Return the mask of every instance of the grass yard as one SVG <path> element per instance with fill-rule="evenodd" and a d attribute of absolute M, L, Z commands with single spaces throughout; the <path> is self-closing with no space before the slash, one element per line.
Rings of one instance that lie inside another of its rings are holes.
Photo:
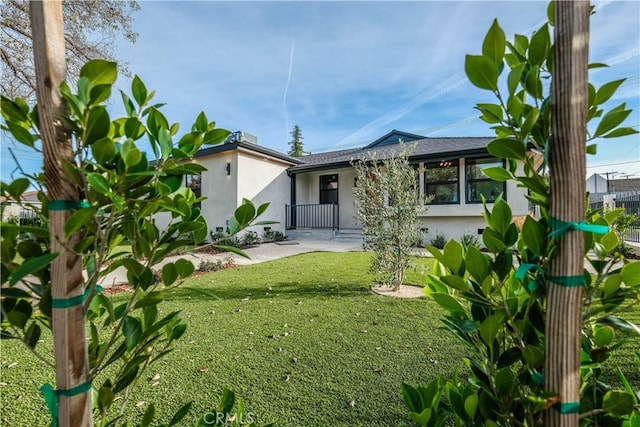
<path fill-rule="evenodd" d="M 191 278 L 185 286 L 213 291 L 220 300 L 184 288 L 173 292 L 163 306 L 164 313 L 180 308 L 188 325 L 187 334 L 178 342 L 175 352 L 156 365 L 139 385 L 133 402 L 154 402 L 165 423 L 183 403 L 194 400 L 190 421 L 217 404 L 223 385 L 232 388 L 261 423 L 274 421 L 281 426 L 396 425 L 407 420 L 400 389 L 401 381 L 422 385 L 438 374 L 451 374 L 462 367 L 462 346 L 440 329 L 440 310 L 431 301 L 399 299 L 374 295 L 368 290 L 372 279 L 367 272 L 370 255 L 363 253 L 312 253 Z M 2 368 L 1 419 L 4 426 L 48 426 L 47 410 L 37 389 L 44 383 L 55 379 L 35 358 L 14 342 L 3 341 L 0 362 Z M 421 268 L 408 272 L 407 283 L 421 283 L 429 260 L 421 259 Z M 133 420 L 147 405 L 129 410 L 128 416 Z M 160 373 L 159 384 L 152 386 L 151 378 Z"/>
<path fill-rule="evenodd" d="M 374 295 L 369 290 L 371 279 L 367 271 L 370 254 L 362 253 L 311 253 L 259 264 L 226 270 L 189 279 L 184 285 L 214 293 L 219 299 L 185 288 L 172 292 L 163 306 L 163 313 L 181 308 L 188 326 L 187 333 L 178 343 L 175 352 L 149 370 L 136 391 L 133 402 L 127 416 L 133 422 L 153 402 L 164 423 L 184 403 L 194 400 L 194 406 L 184 425 L 191 425 L 198 416 L 215 406 L 224 385 L 234 390 L 261 424 L 272 421 L 281 426 L 395 426 L 409 423 L 401 398 L 400 382 L 424 385 L 436 375 L 452 376 L 455 370 L 463 370 L 464 348 L 446 331 L 442 330 L 440 320 L 443 311 L 427 299 L 398 299 Z M 1 380 L 1 426 L 46 426 L 50 420 L 38 389 L 45 381 L 54 382 L 53 374 L 44 370 L 41 363 L 16 343 L 3 341 L 0 356 Z M 430 260 L 420 259 L 420 268 L 408 272 L 407 283 L 421 284 Z M 633 372 L 631 351 L 627 349 L 629 365 L 624 370 Z M 640 378 L 629 378 L 632 384 Z"/>

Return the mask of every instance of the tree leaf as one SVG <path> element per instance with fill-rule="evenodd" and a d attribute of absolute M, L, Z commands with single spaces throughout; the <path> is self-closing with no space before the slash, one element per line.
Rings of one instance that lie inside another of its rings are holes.
<path fill-rule="evenodd" d="M 534 65 L 542 66 L 546 59 L 550 48 L 550 37 L 548 28 L 548 24 L 544 24 L 541 28 L 532 35 L 529 47 L 529 62 Z"/>
<path fill-rule="evenodd" d="M 450 295 L 442 293 L 434 293 L 430 295 L 436 303 L 446 310 L 454 314 L 464 314 L 465 310 L 463 306 L 453 297 Z"/>
<path fill-rule="evenodd" d="M 251 222 L 255 218 L 256 212 L 254 204 L 250 202 L 248 203 L 244 203 L 235 210 L 234 216 L 241 228 L 245 226 Z"/>
<path fill-rule="evenodd" d="M 107 137 L 110 129 L 110 119 L 107 111 L 104 106 L 99 105 L 92 108 L 88 115 L 86 128 L 83 135 L 83 140 L 86 145 L 89 145 L 98 140 Z"/>
<path fill-rule="evenodd" d="M 496 66 L 501 63 L 504 57 L 506 41 L 504 32 L 498 23 L 497 19 L 494 20 L 484 39 L 482 47 L 482 55 L 492 59 Z"/>
<path fill-rule="evenodd" d="M 110 193 L 111 189 L 109 184 L 105 177 L 96 173 L 92 173 L 87 176 L 87 181 L 92 188 L 98 192 L 105 195 Z"/>
<path fill-rule="evenodd" d="M 142 327 L 139 320 L 131 316 L 127 316 L 124 322 L 122 327 L 122 331 L 124 336 L 127 350 L 133 349 L 138 343 L 140 337 L 142 333 Z"/>
<path fill-rule="evenodd" d="M 632 110 L 620 109 L 620 105 L 618 108 L 610 111 L 605 114 L 598 125 L 593 137 L 596 138 L 603 135 L 608 132 L 612 130 L 622 123 L 628 116 Z"/>
<path fill-rule="evenodd" d="M 634 287 L 635 286 L 640 285 L 640 262 L 632 262 L 627 264 L 623 267 L 621 272 L 622 278 L 626 285 L 630 287 Z"/>
<path fill-rule="evenodd" d="M 612 81 L 604 84 L 597 90 L 596 95 L 594 101 L 594 105 L 600 105 L 604 103 L 610 99 L 614 94 L 619 87 L 626 79 L 620 79 L 618 80 Z"/>
<path fill-rule="evenodd" d="M 496 139 L 490 142 L 487 147 L 488 152 L 492 155 L 499 158 L 508 159 L 523 160 L 526 156 L 526 149 L 524 143 L 521 141 L 513 139 L 502 138 L 500 139 Z"/>
<path fill-rule="evenodd" d="M 205 133 L 203 140 L 203 145 L 214 145 L 219 144 L 225 141 L 231 133 L 231 132 L 225 129 L 214 129 Z"/>
<path fill-rule="evenodd" d="M 33 136 L 28 130 L 21 126 L 13 122 L 9 121 L 6 124 L 9 131 L 16 140 L 21 143 L 30 147 L 34 147 L 34 142 L 35 138 Z"/>
<path fill-rule="evenodd" d="M 630 415 L 633 411 L 635 402 L 633 395 L 624 391 L 616 390 L 610 390 L 603 396 L 602 409 L 608 413 L 618 416 Z"/>
<path fill-rule="evenodd" d="M 104 84 L 111 85 L 117 80 L 117 63 L 98 59 L 94 59 L 84 64 L 81 69 L 79 76 L 88 78 L 91 83 L 95 86 Z"/>
<path fill-rule="evenodd" d="M 621 127 L 623 128 L 618 128 L 604 135 L 601 136 L 604 138 L 613 138 L 636 134 L 639 132 L 633 128 L 629 127 Z"/>
<path fill-rule="evenodd" d="M 9 284 L 12 286 L 16 284 L 19 280 L 30 274 L 34 274 L 47 266 L 58 256 L 58 252 L 43 255 L 33 259 L 26 261 L 10 274 L 9 279 Z"/>
<path fill-rule="evenodd" d="M 172 418 L 169 424 L 169 426 L 173 426 L 178 424 L 187 414 L 190 410 L 193 402 L 189 402 L 181 407 Z"/>
<path fill-rule="evenodd" d="M 95 218 L 96 208 L 92 207 L 77 210 L 68 218 L 64 226 L 65 235 L 68 237 L 86 225 Z"/>
<path fill-rule="evenodd" d="M 143 106 L 146 102 L 148 94 L 146 87 L 140 78 L 136 74 L 132 81 L 131 87 L 133 96 L 139 106 Z"/>
<path fill-rule="evenodd" d="M 536 256 L 540 256 L 544 247 L 546 237 L 546 231 L 544 227 L 531 216 L 527 216 L 523 224 L 521 237 L 526 247 L 533 252 Z"/>
<path fill-rule="evenodd" d="M 465 64 L 465 71 L 468 78 L 472 84 L 482 89 L 497 91 L 498 67 L 489 57 L 483 56 L 466 55 Z"/>
<path fill-rule="evenodd" d="M 491 168 L 486 168 L 481 171 L 491 179 L 495 181 L 501 182 L 505 182 L 514 179 L 514 175 L 507 170 L 501 167 L 489 167 Z"/>

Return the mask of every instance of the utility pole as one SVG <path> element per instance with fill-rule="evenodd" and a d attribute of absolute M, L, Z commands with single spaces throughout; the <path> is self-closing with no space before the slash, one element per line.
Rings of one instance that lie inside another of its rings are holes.
<path fill-rule="evenodd" d="M 616 171 L 612 171 L 614 172 L 608 171 L 610 172 L 605 172 L 606 176 L 607 187 L 606 189 L 607 193 L 611 193 L 610 182 L 609 176 L 611 175 L 612 180 L 618 172 Z M 615 192 L 615 187 L 614 190 Z"/>

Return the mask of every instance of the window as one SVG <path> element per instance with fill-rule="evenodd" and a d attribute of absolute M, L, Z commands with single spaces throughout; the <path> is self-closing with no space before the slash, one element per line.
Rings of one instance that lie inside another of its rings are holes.
<path fill-rule="evenodd" d="M 433 204 L 460 204 L 459 189 L 459 160 L 448 160 L 431 163 L 425 163 L 424 167 L 425 193 L 426 197 L 431 195 L 435 198 L 430 202 Z"/>
<path fill-rule="evenodd" d="M 331 175 L 326 175 L 320 176 L 320 204 L 338 204 L 338 174 Z"/>
<path fill-rule="evenodd" d="M 492 180 L 482 173 L 483 169 L 491 167 L 499 167 L 504 168 L 503 161 L 493 158 L 485 158 L 481 159 L 466 159 L 466 198 L 467 203 L 482 203 L 482 195 L 489 202 L 494 202 L 502 194 L 505 199 L 505 182 L 497 182 Z"/>
<path fill-rule="evenodd" d="M 191 189 L 197 198 L 201 197 L 201 175 L 200 174 L 196 175 L 185 175 L 185 186 Z M 201 209 L 201 201 L 193 204 L 192 208 L 196 208 Z"/>

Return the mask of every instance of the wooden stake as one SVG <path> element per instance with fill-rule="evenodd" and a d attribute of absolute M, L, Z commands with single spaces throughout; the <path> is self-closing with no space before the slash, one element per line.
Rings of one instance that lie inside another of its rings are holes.
<path fill-rule="evenodd" d="M 552 76 L 552 95 L 553 107 L 552 118 L 553 134 L 549 158 L 551 175 L 550 216 L 564 222 L 572 221 L 581 222 L 585 216 L 586 136 L 586 120 L 588 104 L 588 58 L 590 1 L 555 1 L 555 58 Z M 566 287 L 550 281 L 548 285 L 548 297 L 545 338 L 545 389 L 558 395 L 561 403 L 545 413 L 545 426 L 578 426 L 579 414 L 567 408 L 579 405 L 580 369 L 580 349 L 582 322 L 582 286 Z M 557 237 L 557 255 L 550 261 L 549 276 L 556 277 L 582 276 L 584 268 L 583 231 L 570 231 Z"/>
<path fill-rule="evenodd" d="M 80 190 L 65 174 L 62 165 L 63 159 L 73 163 L 74 157 L 70 134 L 61 118 L 64 114 L 64 105 L 58 89 L 66 74 L 65 48 L 61 0 L 31 1 L 30 9 L 36 76 L 36 88 L 41 137 L 43 146 L 45 182 L 49 200 L 79 200 Z M 80 304 L 66 309 L 53 309 L 52 323 L 56 369 L 57 390 L 69 390 L 88 381 L 88 358 L 85 331 L 84 306 Z M 81 258 L 71 250 L 79 239 L 78 235 L 65 238 L 64 224 L 72 212 L 68 210 L 49 210 L 49 229 L 51 241 L 51 252 L 60 253 L 51 265 L 52 298 L 64 301 L 84 293 Z M 58 425 L 62 427 L 92 426 L 91 390 L 72 396 L 59 395 L 59 408 Z"/>

